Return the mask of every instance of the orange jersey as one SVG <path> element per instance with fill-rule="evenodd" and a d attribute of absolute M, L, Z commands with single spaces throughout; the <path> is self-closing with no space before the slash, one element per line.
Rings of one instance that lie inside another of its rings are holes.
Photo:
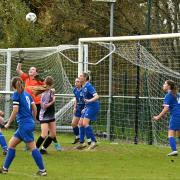
<path fill-rule="evenodd" d="M 32 97 L 35 103 L 36 104 L 40 104 L 41 100 L 41 96 L 39 95 L 35 96 L 30 88 L 27 87 L 31 86 L 35 86 L 44 85 L 44 82 L 35 80 L 28 76 L 28 74 L 24 73 L 22 73 L 20 77 L 21 77 L 21 78 L 25 84 L 25 89 Z"/>

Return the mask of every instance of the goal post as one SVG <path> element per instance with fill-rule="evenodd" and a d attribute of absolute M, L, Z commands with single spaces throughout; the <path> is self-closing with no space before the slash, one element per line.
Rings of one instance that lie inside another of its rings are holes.
<path fill-rule="evenodd" d="M 43 78 L 49 75 L 53 77 L 55 81 L 54 87 L 56 91 L 55 93 L 56 97 L 56 102 L 55 106 L 56 110 L 56 115 L 57 127 L 62 131 L 71 131 L 72 129 L 70 123 L 72 119 L 73 111 L 73 99 L 74 97 L 72 92 L 72 88 L 74 85 L 74 81 L 78 74 L 78 63 L 79 65 L 78 58 L 78 45 L 59 45 L 61 46 L 51 47 L 27 48 L 18 48 L 0 49 L 0 74 L 1 72 L 0 81 L 0 110 L 5 111 L 5 120 L 9 117 L 11 111 L 12 105 L 12 101 L 9 99 L 12 93 L 12 89 L 10 83 L 12 76 L 18 76 L 16 69 L 18 62 L 18 53 L 20 50 L 23 51 L 24 61 L 22 65 L 22 71 L 28 73 L 29 67 L 37 67 L 39 75 Z"/>
<path fill-rule="evenodd" d="M 91 81 L 96 88 L 100 96 L 101 106 L 101 111 L 98 120 L 94 125 L 98 134 L 105 133 L 107 137 L 113 139 L 120 139 L 137 143 L 142 141 L 149 144 L 156 143 L 166 143 L 166 133 L 168 121 L 168 117 L 159 122 L 153 122 L 151 117 L 161 111 L 164 94 L 162 91 L 162 84 L 167 79 L 173 79 L 180 87 L 180 72 L 179 74 L 180 64 L 179 60 L 180 54 L 179 48 L 180 46 L 180 33 L 173 33 L 169 34 L 141 35 L 136 36 L 104 37 L 80 38 L 79 41 L 79 46 L 88 45 L 88 68 L 82 70 L 91 72 Z M 112 51 L 112 69 L 109 69 L 109 51 Z M 79 50 L 79 58 L 83 58 L 83 52 L 81 48 Z M 112 88 L 112 97 L 110 91 Z M 112 81 L 112 85 L 108 82 Z"/>
<path fill-rule="evenodd" d="M 111 42 L 120 41 L 131 41 L 144 40 L 161 39 L 175 38 L 179 38 L 180 34 L 180 33 L 172 33 L 168 34 L 162 34 L 146 35 L 130 36 L 122 36 L 106 37 L 98 37 L 84 38 L 80 38 L 79 41 L 79 45 L 81 45 L 88 42 L 109 42 L 113 41 Z"/>

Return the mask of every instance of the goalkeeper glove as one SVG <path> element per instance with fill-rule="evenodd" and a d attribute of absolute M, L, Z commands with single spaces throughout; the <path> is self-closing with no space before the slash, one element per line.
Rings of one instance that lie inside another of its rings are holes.
<path fill-rule="evenodd" d="M 23 63 L 24 59 L 24 54 L 23 50 L 21 50 L 18 52 L 19 58 L 19 62 L 18 60 L 19 63 Z"/>

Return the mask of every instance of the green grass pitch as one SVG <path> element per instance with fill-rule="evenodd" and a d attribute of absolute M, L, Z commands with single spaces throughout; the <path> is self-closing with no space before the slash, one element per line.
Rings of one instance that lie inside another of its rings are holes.
<path fill-rule="evenodd" d="M 180 157 L 167 157 L 166 154 L 170 152 L 170 147 L 160 147 L 140 144 L 138 145 L 131 144 L 111 143 L 100 140 L 96 149 L 91 151 L 87 151 L 83 150 L 79 151 L 73 149 L 73 145 L 70 144 L 73 138 L 70 134 L 58 134 L 58 138 L 61 143 L 63 148 L 63 152 L 56 152 L 52 144 L 49 150 L 49 155 L 43 155 L 45 166 L 47 170 L 48 176 L 46 177 L 39 177 L 34 175 L 38 170 L 32 157 L 30 152 L 22 150 L 24 143 L 22 143 L 17 147 L 16 156 L 9 170 L 9 173 L 5 175 L 0 173 L 0 180 L 29 180 L 34 179 L 57 180 L 97 180 L 101 179 L 116 180 L 142 180 L 171 180 L 180 179 Z M 11 138 L 13 131 L 9 130 L 7 131 L 3 131 L 7 139 Z M 0 164 L 2 164 L 4 160 L 4 156 L 2 154 L 2 150 L 0 150 Z M 36 131 L 35 137 L 37 137 L 39 133 Z"/>

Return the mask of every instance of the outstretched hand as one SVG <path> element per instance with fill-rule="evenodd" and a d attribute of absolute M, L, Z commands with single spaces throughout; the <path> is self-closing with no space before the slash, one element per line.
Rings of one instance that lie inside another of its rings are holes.
<path fill-rule="evenodd" d="M 19 58 L 19 63 L 23 63 L 24 59 L 24 52 L 25 51 L 21 50 L 18 52 Z"/>
<path fill-rule="evenodd" d="M 4 123 L 0 123 L 0 128 L 5 129 L 3 128 L 8 128 L 6 126 L 7 122 L 2 122 Z"/>
<path fill-rule="evenodd" d="M 5 129 L 9 128 L 10 124 L 8 123 L 7 122 L 4 126 L 4 128 L 7 128 Z"/>
<path fill-rule="evenodd" d="M 157 121 L 161 118 L 158 116 L 153 116 L 153 118 L 152 119 L 156 121 Z"/>

